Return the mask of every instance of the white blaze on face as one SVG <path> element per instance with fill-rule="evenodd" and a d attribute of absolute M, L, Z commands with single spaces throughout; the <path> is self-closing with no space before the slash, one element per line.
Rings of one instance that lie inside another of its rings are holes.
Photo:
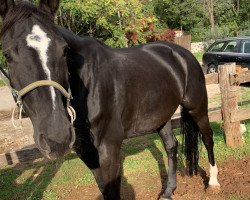
<path fill-rule="evenodd" d="M 210 174 L 209 185 L 212 186 L 220 186 L 220 185 L 217 178 L 218 173 L 218 169 L 216 163 L 215 166 L 212 166 L 210 163 L 210 171 L 209 169 Z"/>
<path fill-rule="evenodd" d="M 44 71 L 46 75 L 48 80 L 51 80 L 51 73 L 47 65 L 48 60 L 48 56 L 47 53 L 51 40 L 43 30 L 38 25 L 34 25 L 30 34 L 26 36 L 27 45 L 32 48 L 34 48 L 37 52 L 41 61 L 42 66 Z M 55 111 L 55 99 L 56 95 L 55 90 L 51 85 L 50 88 L 52 99 L 53 108 Z"/>

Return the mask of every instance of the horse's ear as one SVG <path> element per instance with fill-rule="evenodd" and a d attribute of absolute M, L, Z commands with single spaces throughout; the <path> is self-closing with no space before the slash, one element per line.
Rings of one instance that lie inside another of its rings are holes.
<path fill-rule="evenodd" d="M 5 16 L 9 10 L 11 8 L 15 5 L 15 4 L 14 0 L 0 0 L 0 16 L 3 18 L 5 18 Z"/>
<path fill-rule="evenodd" d="M 60 1 L 61 0 L 40 0 L 40 2 L 39 7 L 46 12 L 47 12 L 53 16 L 54 17 L 59 7 Z"/>

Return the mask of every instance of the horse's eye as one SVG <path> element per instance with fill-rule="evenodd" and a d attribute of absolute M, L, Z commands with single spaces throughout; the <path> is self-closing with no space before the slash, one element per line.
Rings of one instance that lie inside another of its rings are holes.
<path fill-rule="evenodd" d="M 4 56 L 7 62 L 11 62 L 12 60 L 12 56 L 11 58 L 10 54 L 6 53 L 4 53 Z"/>
<path fill-rule="evenodd" d="M 68 53 L 69 47 L 67 45 L 64 49 L 64 53 L 63 56 L 66 57 Z"/>

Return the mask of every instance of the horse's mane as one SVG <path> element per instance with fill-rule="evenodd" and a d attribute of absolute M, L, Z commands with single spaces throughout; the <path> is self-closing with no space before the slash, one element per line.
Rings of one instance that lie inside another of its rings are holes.
<path fill-rule="evenodd" d="M 106 46 L 106 45 L 102 40 L 98 38 L 94 38 L 98 43 L 104 46 Z"/>
<path fill-rule="evenodd" d="M 30 3 L 26 2 L 21 2 L 9 10 L 3 22 L 3 24 L 2 29 L 0 33 L 0 37 L 2 37 L 6 31 L 12 28 L 13 24 L 24 19 L 26 19 L 32 16 L 33 15 L 37 15 L 42 16 L 43 20 L 45 18 L 51 20 L 51 17 L 40 9 L 40 8 Z"/>

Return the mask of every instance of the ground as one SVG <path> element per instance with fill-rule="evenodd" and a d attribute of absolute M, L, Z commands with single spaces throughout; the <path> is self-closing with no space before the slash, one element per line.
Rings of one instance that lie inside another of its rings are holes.
<path fill-rule="evenodd" d="M 174 200 L 181 200 L 190 199 L 194 200 L 209 199 L 209 200 L 234 199 L 250 199 L 250 157 L 234 158 L 230 157 L 218 163 L 219 173 L 219 181 L 221 185 L 220 190 L 214 190 L 207 188 L 208 178 L 208 165 L 206 161 L 202 160 L 202 165 L 197 176 L 190 178 L 184 175 L 184 168 L 178 165 L 178 186 L 173 196 Z M 125 200 L 150 200 L 156 199 L 162 187 L 161 178 L 166 178 L 166 171 L 162 169 L 162 165 L 166 164 L 166 158 L 162 163 L 154 160 L 156 163 L 156 171 L 148 171 L 146 162 L 137 164 L 140 166 L 145 166 L 145 170 L 139 170 L 135 166 L 135 170 L 128 169 L 126 162 L 127 158 L 137 161 L 137 155 L 125 155 L 126 151 L 123 155 L 125 162 L 124 177 L 122 181 L 122 199 Z M 32 125 L 28 119 L 23 119 L 23 130 L 15 130 L 10 123 L 10 111 L 14 104 L 10 97 L 8 101 L 2 101 L 2 97 L 0 108 L 3 108 L 0 112 L 0 155 L 17 149 L 30 147 L 33 143 L 32 132 Z M 80 184 L 61 184 L 57 183 L 50 187 L 48 182 L 43 189 L 40 196 L 34 199 L 53 199 L 76 200 L 97 200 L 102 199 L 99 191 L 94 181 L 89 184 L 82 185 Z M 7 174 L 10 177 L 11 187 L 16 188 L 23 188 L 22 181 L 28 179 L 33 181 L 27 183 L 34 184 L 45 169 L 45 165 L 32 167 L 35 169 L 29 176 L 28 171 L 24 165 L 18 165 L 12 169 L 16 170 L 16 177 L 7 173 L 13 174 L 6 170 L 0 170 L 0 179 Z M 33 198 L 27 198 L 27 193 L 21 190 L 11 197 L 5 197 L 0 195 L 3 199 L 31 199 Z M 219 93 L 219 89 L 218 85 L 209 85 L 208 90 L 209 98 L 212 98 Z M 7 88 L 0 88 L 0 96 L 10 96 Z M 61 172 L 56 172 L 49 181 L 54 177 L 59 177 Z M 51 189 L 56 195 L 49 197 Z M 1 179 L 0 182 L 0 190 L 5 187 L 1 185 Z M 211 102 L 211 106 L 218 106 Z M 74 168 L 79 165 L 73 164 Z M 149 150 L 152 152 L 157 150 Z M 42 194 L 46 191 L 46 195 Z M 145 144 L 150 146 L 152 144 Z M 65 193 L 62 195 L 61 191 Z M 40 179 L 44 177 L 42 175 Z M 35 187 L 40 187 L 39 185 Z"/>
<path fill-rule="evenodd" d="M 219 169 L 219 179 L 221 186 L 221 190 L 213 190 L 210 188 L 206 188 L 208 182 L 208 178 L 205 171 L 200 171 L 200 175 L 190 178 L 186 176 L 181 176 L 179 172 L 177 179 L 178 185 L 173 197 L 174 200 L 188 200 L 186 199 L 199 200 L 203 199 L 206 200 L 214 200 L 237 199 L 250 199 L 250 157 L 248 157 L 243 159 L 237 160 L 230 158 L 220 164 Z M 136 174 L 136 180 L 132 184 L 123 182 L 122 195 L 122 200 L 143 200 L 147 199 L 148 200 L 155 199 L 158 195 L 161 188 L 160 178 L 157 176 L 149 179 L 147 174 Z M 96 185 L 86 187 L 74 188 L 69 188 L 67 189 L 72 190 L 69 195 L 61 199 L 68 200 L 101 200 L 100 193 Z"/>

